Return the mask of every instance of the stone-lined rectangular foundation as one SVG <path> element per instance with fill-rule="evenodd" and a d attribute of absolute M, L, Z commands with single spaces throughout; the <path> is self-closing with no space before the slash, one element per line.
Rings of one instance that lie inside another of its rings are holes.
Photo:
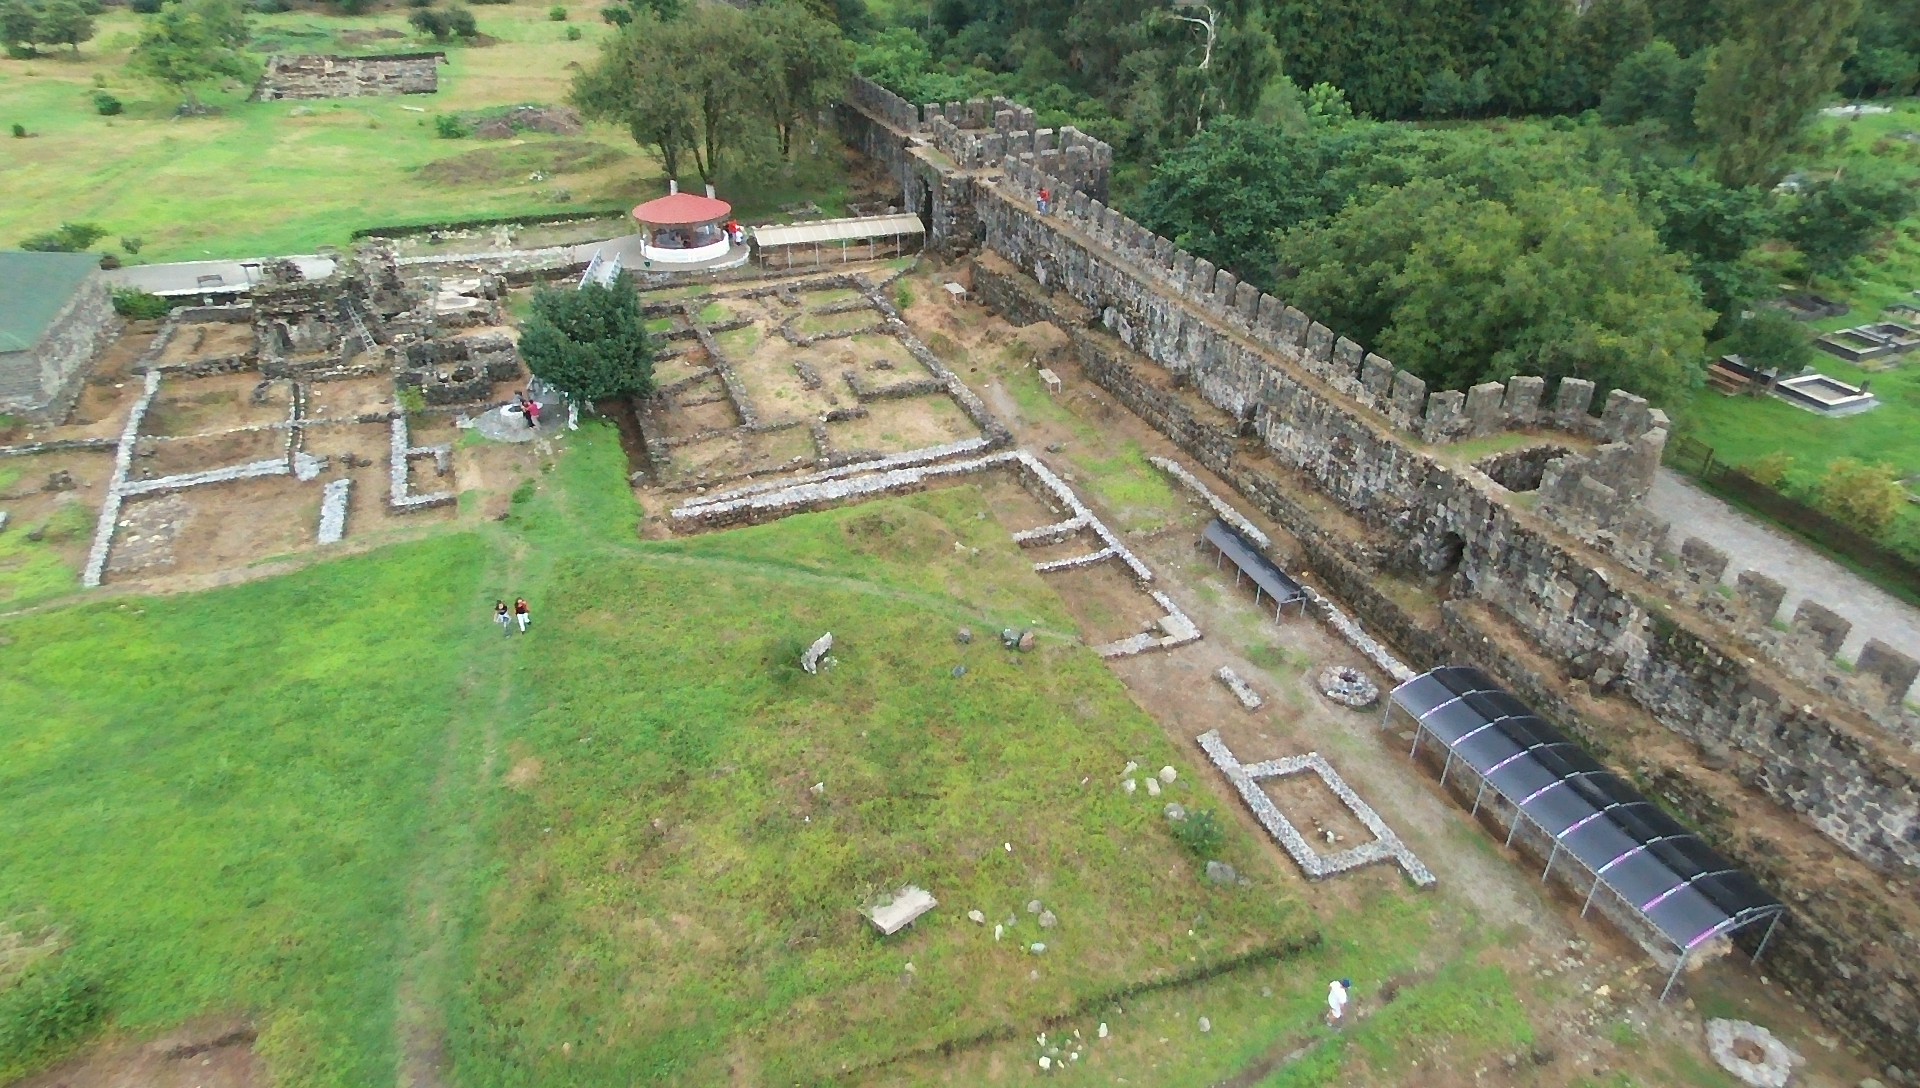
<path fill-rule="evenodd" d="M 1316 753 L 1243 765 L 1214 730 L 1196 738 L 1208 758 L 1232 783 L 1259 822 L 1288 853 L 1309 879 L 1318 880 L 1378 862 L 1395 862 L 1418 887 L 1431 887 L 1437 879 L 1364 800 L 1359 798 L 1325 759 Z M 1260 781 L 1310 772 L 1318 776 L 1328 789 L 1375 838 L 1370 842 L 1331 854 L 1318 853 L 1259 785 Z"/>

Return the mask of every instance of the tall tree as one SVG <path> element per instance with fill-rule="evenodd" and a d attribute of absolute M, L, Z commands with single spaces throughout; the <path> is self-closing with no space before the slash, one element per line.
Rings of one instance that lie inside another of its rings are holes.
<path fill-rule="evenodd" d="M 1841 275 L 1852 259 L 1867 252 L 1884 233 L 1915 210 L 1917 199 L 1902 177 L 1881 164 L 1859 165 L 1836 177 L 1816 180 L 1788 201 L 1780 234 L 1802 252 L 1810 272 L 1832 276 Z"/>
<path fill-rule="evenodd" d="M 1599 103 L 1600 115 L 1611 124 L 1631 124 L 1651 120 L 1662 124 L 1671 138 L 1685 142 L 1697 135 L 1694 125 L 1695 104 L 1703 73 L 1704 57 L 1683 57 L 1670 42 L 1656 39 L 1623 59 L 1614 69 Z"/>
<path fill-rule="evenodd" d="M 244 79 L 253 71 L 253 63 L 239 50 L 249 36 L 244 14 L 234 0 L 177 0 L 165 4 L 157 15 L 146 21 L 129 58 L 130 69 L 182 95 L 189 109 L 199 108 L 194 88 L 223 78 Z"/>
<path fill-rule="evenodd" d="M 542 290 L 534 296 L 532 313 L 524 327 L 517 347 L 534 374 L 579 402 L 590 404 L 613 398 L 646 396 L 654 387 L 653 368 L 657 345 L 647 333 L 632 277 L 623 270 L 610 285 L 589 284 L 577 290 Z"/>
<path fill-rule="evenodd" d="M 40 20 L 39 12 L 24 0 L 0 0 L 0 44 L 9 49 L 25 49 L 30 51 L 36 41 Z"/>
<path fill-rule="evenodd" d="M 82 5 L 74 0 L 50 0 L 40 11 L 34 36 L 37 41 L 47 44 L 67 44 L 77 53 L 79 43 L 92 39 L 95 30 L 93 18 Z"/>
<path fill-rule="evenodd" d="M 1371 190 L 1325 223 L 1290 231 L 1279 243 L 1283 264 L 1293 273 L 1280 292 L 1320 319 L 1441 387 L 1456 388 L 1518 374 L 1582 377 L 1666 402 L 1698 381 L 1705 330 L 1714 320 L 1701 306 L 1679 258 L 1666 252 L 1628 199 L 1594 189 L 1545 184 L 1525 189 L 1508 202 L 1482 199 L 1448 182 L 1424 178 L 1400 187 Z"/>
<path fill-rule="evenodd" d="M 1769 184 L 1779 176 L 1779 163 L 1800 138 L 1817 103 L 1837 86 L 1841 67 L 1854 48 L 1849 32 L 1859 13 L 1862 0 L 1808 0 L 1802 3 L 1780 3 L 1775 0 L 1733 0 L 1732 34 L 1713 51 L 1696 105 L 1696 122 L 1713 146 L 1715 172 L 1728 185 Z"/>
<path fill-rule="evenodd" d="M 851 69 L 851 49 L 837 26 L 794 0 L 777 0 L 754 9 L 749 16 L 752 32 L 759 44 L 763 67 L 761 87 L 766 112 L 775 132 L 781 157 L 791 157 L 795 133 L 841 93 Z"/>
<path fill-rule="evenodd" d="M 741 149 L 750 135 L 762 101 L 760 85 L 766 74 L 755 70 L 754 57 L 764 55 L 744 12 L 723 4 L 694 7 L 681 17 L 667 23 L 644 14 L 609 38 L 594 66 L 576 75 L 571 92 L 571 101 L 589 117 L 625 124 L 638 143 L 658 149 L 671 178 L 688 159 L 704 181 L 714 181 L 722 158 Z"/>

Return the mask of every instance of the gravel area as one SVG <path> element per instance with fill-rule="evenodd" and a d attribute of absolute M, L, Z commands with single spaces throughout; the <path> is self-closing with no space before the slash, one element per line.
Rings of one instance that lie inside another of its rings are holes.
<path fill-rule="evenodd" d="M 1810 598 L 1836 612 L 1854 624 L 1839 654 L 1846 661 L 1854 661 L 1867 638 L 1876 638 L 1906 653 L 1920 652 L 1920 610 L 1896 599 L 1792 537 L 1742 513 L 1666 468 L 1660 469 L 1647 501 L 1653 512 L 1673 523 L 1675 544 L 1687 536 L 1699 537 L 1727 553 L 1731 559 L 1724 578 L 1729 584 L 1741 570 L 1752 569 L 1771 576 L 1789 588 L 1780 616 L 1789 618 L 1801 600 Z"/>

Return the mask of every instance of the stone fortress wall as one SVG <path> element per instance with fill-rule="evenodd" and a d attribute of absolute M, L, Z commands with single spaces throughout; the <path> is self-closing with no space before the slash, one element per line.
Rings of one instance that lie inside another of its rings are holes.
<path fill-rule="evenodd" d="M 112 308 L 109 288 L 98 272 L 90 273 L 53 320 L 42 337 L 30 349 L 0 353 L 0 411 L 35 420 L 57 420 L 65 415 L 81 392 L 83 378 L 92 360 L 118 333 L 122 324 Z"/>
<path fill-rule="evenodd" d="M 1894 1082 L 1920 1083 L 1920 724 L 1902 699 L 1920 666 L 1898 650 L 1872 641 L 1850 673 L 1833 661 L 1846 623 L 1814 602 L 1775 625 L 1785 588 L 1751 571 L 1722 588 L 1727 558 L 1699 540 L 1678 540 L 1641 506 L 1668 434 L 1665 414 L 1622 390 L 1597 399 L 1591 382 L 1519 377 L 1462 391 L 1429 391 L 1420 379 L 1134 223 L 1051 173 L 1034 150 L 972 170 L 927 154 L 927 132 L 1010 111 L 968 107 L 909 118 L 910 104 L 857 84 L 842 115 L 851 137 L 893 171 L 910 195 L 930 199 L 931 245 L 953 252 L 984 247 L 974 266 L 976 294 L 1016 322 L 1050 321 L 1067 331 L 1084 371 L 1296 534 L 1316 575 L 1420 665 L 1466 660 L 1486 667 L 1680 812 L 1793 907 L 1766 968 L 1843 1030 L 1884 1057 Z M 1416 616 L 1378 587 L 1381 573 L 1447 578 L 1438 623 Z M 1463 462 L 1448 445 L 1505 431 L 1540 433 L 1542 446 Z M 1054 215 L 1037 215 L 1033 198 L 1042 186 L 1055 191 Z M 1346 512 L 1328 517 L 1304 499 L 1310 488 Z"/>

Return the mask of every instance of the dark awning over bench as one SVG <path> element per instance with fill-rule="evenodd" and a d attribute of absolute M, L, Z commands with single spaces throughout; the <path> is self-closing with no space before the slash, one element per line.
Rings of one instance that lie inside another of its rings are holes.
<path fill-rule="evenodd" d="M 1255 583 L 1257 599 L 1262 594 L 1275 600 L 1276 611 L 1288 604 L 1305 602 L 1306 594 L 1301 585 L 1277 566 L 1247 539 L 1220 519 L 1214 518 L 1204 530 L 1203 538 L 1219 552 L 1222 557 L 1236 566 L 1236 585 L 1243 574 Z"/>

